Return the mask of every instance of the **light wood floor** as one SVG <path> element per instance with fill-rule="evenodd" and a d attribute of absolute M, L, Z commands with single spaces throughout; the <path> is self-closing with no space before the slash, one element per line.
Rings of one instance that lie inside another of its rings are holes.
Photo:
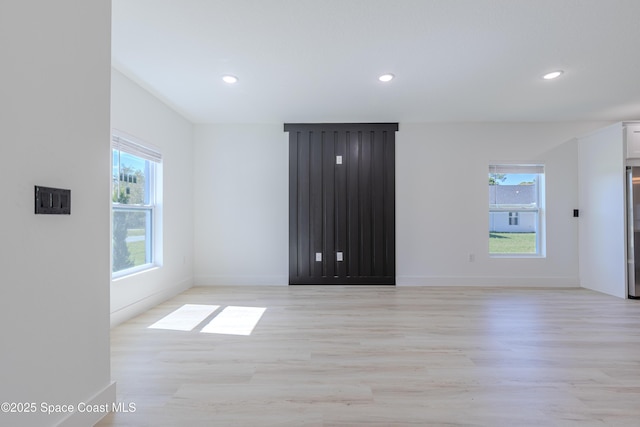
<path fill-rule="evenodd" d="M 118 401 L 136 404 L 136 413 L 109 414 L 98 426 L 435 426 L 640 426 L 640 301 L 623 300 L 585 290 L 358 287 L 233 287 L 195 288 L 112 330 L 112 378 L 117 381 Z M 202 325 L 190 332 L 147 329 L 149 325 L 186 303 L 264 307 L 268 308 L 250 337 L 199 333 Z"/>

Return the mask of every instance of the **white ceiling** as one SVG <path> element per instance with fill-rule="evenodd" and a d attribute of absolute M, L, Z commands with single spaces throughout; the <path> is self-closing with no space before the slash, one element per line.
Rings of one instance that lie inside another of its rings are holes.
<path fill-rule="evenodd" d="M 114 66 L 195 123 L 334 122 L 396 122 L 625 120 L 640 119 L 640 0 L 178 0 L 113 0 L 112 56 Z M 540 75 L 560 68 L 566 73 L 555 81 L 544 81 Z M 229 73 L 240 77 L 233 87 L 221 81 L 221 75 Z M 382 84 L 376 78 L 387 71 L 397 75 L 391 83 Z"/>

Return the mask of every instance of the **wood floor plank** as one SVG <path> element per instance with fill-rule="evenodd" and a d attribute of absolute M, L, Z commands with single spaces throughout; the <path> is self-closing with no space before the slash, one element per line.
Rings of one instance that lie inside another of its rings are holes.
<path fill-rule="evenodd" d="M 616 298 L 582 289 L 547 289 L 302 286 L 298 287 L 220 287 L 194 288 L 112 330 L 112 378 L 117 382 L 118 402 L 136 403 L 135 413 L 111 413 L 97 426 L 320 426 L 325 427 L 400 426 L 636 426 L 640 421 L 640 302 Z M 254 307 L 267 308 L 250 336 L 200 333 L 211 317 L 190 332 L 147 328 L 184 304 Z"/>

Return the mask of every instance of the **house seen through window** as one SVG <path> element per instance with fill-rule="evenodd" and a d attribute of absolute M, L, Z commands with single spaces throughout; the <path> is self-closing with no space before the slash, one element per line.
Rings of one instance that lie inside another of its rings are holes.
<path fill-rule="evenodd" d="M 518 212 L 509 212 L 509 225 L 517 226 L 518 224 Z"/>
<path fill-rule="evenodd" d="M 489 190 L 489 254 L 497 256 L 544 256 L 544 218 L 543 214 L 544 196 L 544 165 L 520 165 L 512 164 L 510 165 L 490 165 L 488 178 Z"/>
<path fill-rule="evenodd" d="M 156 228 L 157 181 L 161 157 L 160 153 L 122 136 L 114 135 L 112 142 L 112 270 L 114 277 L 121 276 L 151 267 L 156 264 L 158 246 Z"/>

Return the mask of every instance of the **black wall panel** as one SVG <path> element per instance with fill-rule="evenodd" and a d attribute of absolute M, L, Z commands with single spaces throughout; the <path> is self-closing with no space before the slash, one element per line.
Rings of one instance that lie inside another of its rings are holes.
<path fill-rule="evenodd" d="M 398 129 L 398 123 L 376 123 L 372 124 L 285 124 L 284 130 L 289 132 L 290 183 L 290 284 L 395 284 L 395 133 Z M 342 261 L 338 260 L 338 253 L 343 253 Z"/>

